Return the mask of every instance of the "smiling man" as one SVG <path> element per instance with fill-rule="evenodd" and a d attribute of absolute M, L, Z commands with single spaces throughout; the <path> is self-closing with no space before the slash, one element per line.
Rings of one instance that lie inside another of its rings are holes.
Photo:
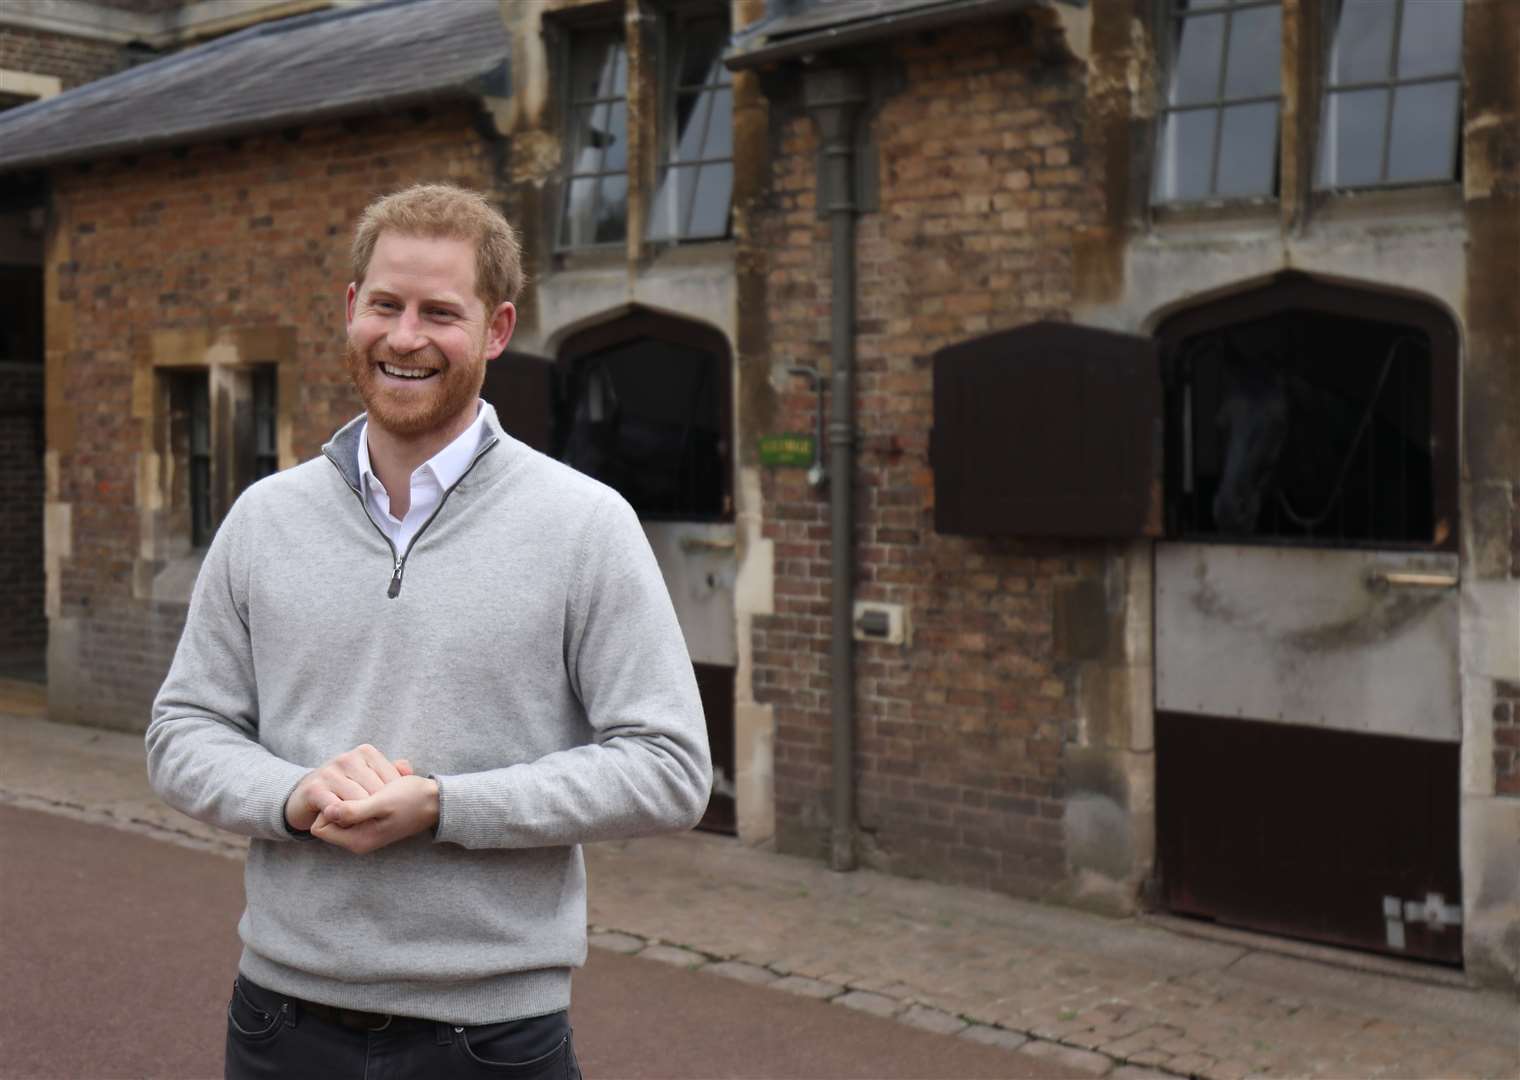
<path fill-rule="evenodd" d="M 712 772 L 693 672 L 661 575 L 633 512 L 616 493 L 514 441 L 479 395 L 486 366 L 510 341 L 523 271 L 513 228 L 478 194 L 433 184 L 400 191 L 369 206 L 357 227 L 347 299 L 347 370 L 367 410 L 336 433 L 318 458 L 252 485 L 235 504 L 208 549 L 173 665 L 157 699 L 146 739 L 150 779 L 164 800 L 193 817 L 249 837 L 242 957 L 228 1008 L 226 1076 L 578 1077 L 568 1021 L 571 969 L 584 961 L 586 920 L 582 842 L 692 827 L 706 806 Z"/>

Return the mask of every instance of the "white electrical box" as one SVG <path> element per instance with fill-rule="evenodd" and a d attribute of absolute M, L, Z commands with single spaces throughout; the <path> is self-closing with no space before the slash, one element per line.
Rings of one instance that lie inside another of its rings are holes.
<path fill-rule="evenodd" d="M 898 645 L 906 644 L 908 639 L 906 611 L 903 605 L 869 601 L 859 601 L 854 605 L 853 620 L 853 640 Z"/>

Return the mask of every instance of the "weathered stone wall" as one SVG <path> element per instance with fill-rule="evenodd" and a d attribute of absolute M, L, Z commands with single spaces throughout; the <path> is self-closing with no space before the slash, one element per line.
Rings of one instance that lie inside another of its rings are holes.
<path fill-rule="evenodd" d="M 362 408 L 342 369 L 343 290 L 350 278 L 348 251 L 353 223 L 373 197 L 417 181 L 448 181 L 490 190 L 495 182 L 490 145 L 475 132 L 471 110 L 461 107 L 193 146 L 186 151 L 55 169 L 47 267 L 48 450 L 49 455 L 50 709 L 51 719 L 141 730 L 177 639 L 197 559 L 182 537 L 167 536 L 163 471 L 155 429 L 161 370 L 278 362 L 281 467 L 313 457 L 330 433 Z"/>
<path fill-rule="evenodd" d="M 864 860 L 890 870 L 1041 896 L 1067 887 L 1064 829 L 1067 743 L 1077 711 L 1077 674 L 1054 634 L 1057 595 L 1073 582 L 1103 580 L 1108 560 L 1103 545 L 969 540 L 935 534 L 928 440 L 932 417 L 930 356 L 940 346 L 1035 319 L 1064 317 L 1072 295 L 1072 236 L 1097 213 L 1101 166 L 1084 152 L 1084 68 L 1065 51 L 1059 29 L 1047 21 L 1001 20 L 898 46 L 904 81 L 871 121 L 879 149 L 880 209 L 858 223 L 858 371 L 857 598 L 904 604 L 911 626 L 911 643 L 857 645 L 857 737 L 858 803 Z M 775 543 L 775 613 L 753 621 L 755 696 L 776 708 L 776 804 L 779 842 L 785 851 L 822 852 L 830 810 L 829 634 L 830 548 L 827 495 L 810 488 L 802 470 L 766 470 L 763 479 L 765 535 Z M 773 104 L 773 188 L 768 212 L 756 214 L 758 247 L 767 253 L 767 318 L 773 382 L 783 387 L 775 430 L 812 431 L 816 399 L 802 381 L 785 376 L 786 365 L 829 366 L 830 226 L 818 217 L 816 130 L 796 101 Z"/>
<path fill-rule="evenodd" d="M 1093 0 L 1092 13 L 1094 151 L 1108 160 L 1107 221 L 1078 245 L 1077 319 L 1084 323 L 1129 333 L 1150 334 L 1165 316 L 1203 300 L 1264 283 L 1285 270 L 1432 301 L 1450 315 L 1461 343 L 1461 642 L 1454 662 L 1462 678 L 1461 821 L 1465 960 L 1469 974 L 1484 981 L 1520 982 L 1520 900 L 1514 885 L 1520 878 L 1520 805 L 1514 797 L 1506 691 L 1520 676 L 1520 591 L 1516 585 L 1516 471 L 1520 456 L 1520 310 L 1513 301 L 1520 256 L 1520 86 L 1515 76 L 1520 49 L 1520 10 L 1508 0 L 1466 0 L 1464 34 L 1462 181 L 1413 192 L 1369 191 L 1347 196 L 1313 191 L 1312 180 L 1323 51 L 1319 3 L 1284 0 L 1283 139 L 1275 223 L 1260 206 L 1254 218 L 1233 208 L 1153 214 L 1144 206 L 1156 89 L 1156 49 L 1141 0 Z M 1132 628 L 1148 633 L 1153 617 L 1144 592 L 1130 592 L 1138 614 Z"/>

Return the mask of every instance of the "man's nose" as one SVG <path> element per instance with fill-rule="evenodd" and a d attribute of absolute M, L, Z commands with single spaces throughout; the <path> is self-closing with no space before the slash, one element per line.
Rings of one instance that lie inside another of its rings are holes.
<path fill-rule="evenodd" d="M 422 334 L 419 313 L 408 307 L 394 321 L 387 335 L 387 343 L 392 350 L 400 355 L 413 352 L 425 345 L 427 341 Z"/>

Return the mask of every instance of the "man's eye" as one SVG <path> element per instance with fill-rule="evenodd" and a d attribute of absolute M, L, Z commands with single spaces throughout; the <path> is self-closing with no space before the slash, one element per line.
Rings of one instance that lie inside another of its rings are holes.
<path fill-rule="evenodd" d="M 455 312 L 445 309 L 431 309 L 429 313 L 432 317 L 442 319 L 451 319 L 455 317 Z"/>
<path fill-rule="evenodd" d="M 396 309 L 397 305 L 391 301 L 385 300 L 377 300 L 372 302 L 372 306 L 379 309 L 390 310 Z"/>

